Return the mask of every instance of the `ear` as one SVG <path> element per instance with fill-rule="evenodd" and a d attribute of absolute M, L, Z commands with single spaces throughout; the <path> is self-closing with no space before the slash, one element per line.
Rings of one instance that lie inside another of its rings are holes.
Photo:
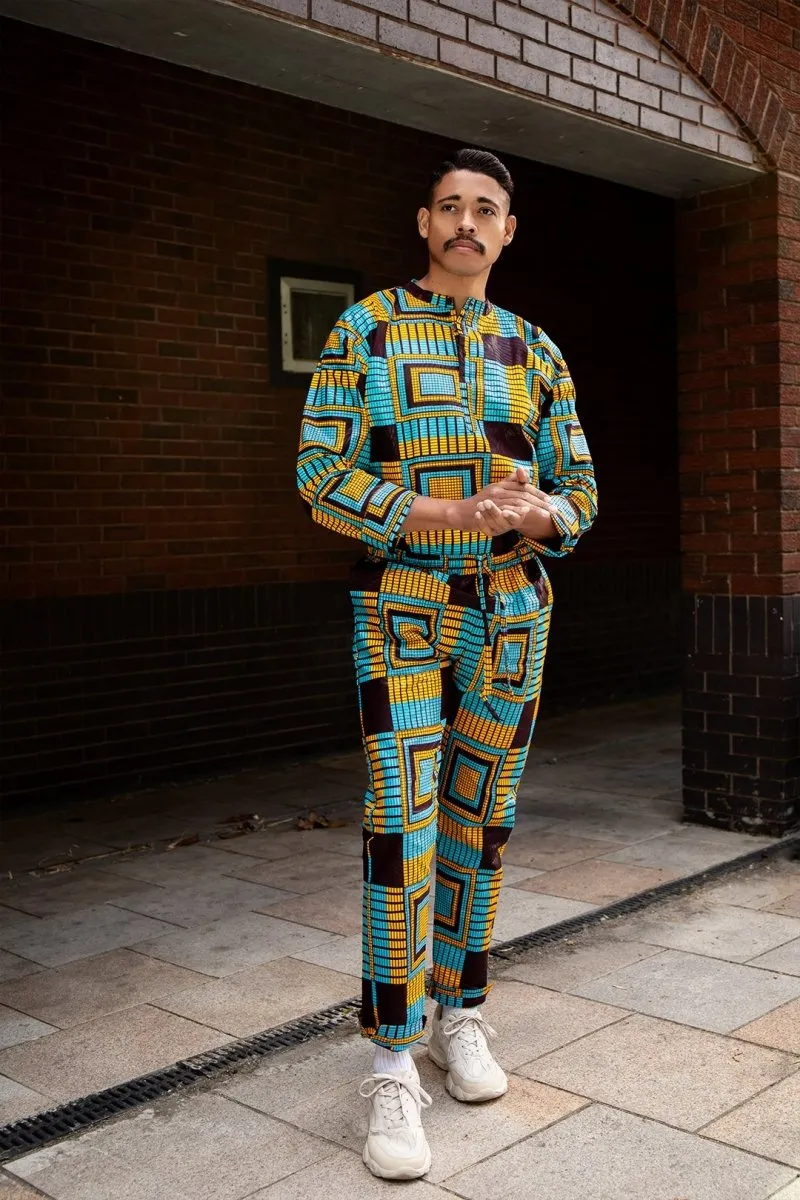
<path fill-rule="evenodd" d="M 505 223 L 505 232 L 503 242 L 504 245 L 509 245 L 513 239 L 517 225 L 517 218 L 509 213 Z"/>
<path fill-rule="evenodd" d="M 430 218 L 430 212 L 426 207 L 421 207 L 417 215 L 418 229 L 420 237 L 427 240 L 429 232 Z"/>

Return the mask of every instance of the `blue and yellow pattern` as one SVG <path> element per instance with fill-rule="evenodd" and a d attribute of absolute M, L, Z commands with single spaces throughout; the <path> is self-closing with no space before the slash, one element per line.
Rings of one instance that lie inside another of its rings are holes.
<path fill-rule="evenodd" d="M 298 487 L 314 519 L 328 529 L 362 540 L 368 551 L 350 578 L 355 618 L 354 650 L 363 736 L 371 778 L 364 813 L 364 889 L 362 1031 L 378 1043 L 399 1050 L 423 1035 L 428 925 L 433 927 L 433 998 L 454 1007 L 480 1004 L 486 995 L 489 948 L 502 875 L 502 854 L 513 826 L 516 795 L 538 709 L 553 596 L 540 557 L 567 555 L 595 518 L 596 496 L 592 463 L 576 413 L 573 382 L 557 347 L 540 331 L 507 311 L 471 298 L 459 313 L 450 299 L 411 285 L 374 294 L 345 312 L 328 339 L 306 401 L 298 462 Z M 514 532 L 495 538 L 464 531 L 402 532 L 414 495 L 462 499 L 511 474 L 518 465 L 527 468 L 534 485 L 549 493 L 557 509 L 555 537 L 541 543 Z M 436 849 L 435 912 L 430 920 L 430 872 Z"/>
<path fill-rule="evenodd" d="M 400 1048 L 420 1038 L 424 1025 L 426 944 L 428 939 L 431 859 L 436 848 L 436 888 L 433 921 L 433 997 L 441 1003 L 464 1007 L 481 1003 L 487 992 L 488 953 L 502 876 L 502 853 L 514 824 L 515 796 L 537 713 L 551 608 L 550 587 L 536 561 L 499 568 L 485 580 L 495 653 L 489 696 L 482 695 L 483 620 L 476 575 L 450 575 L 407 565 L 363 561 L 352 570 L 351 584 L 355 618 L 355 657 L 363 737 L 370 773 L 364 819 L 364 889 L 362 1023 L 364 1034 L 380 1044 Z"/>
<path fill-rule="evenodd" d="M 329 336 L 311 385 L 303 416 L 297 484 L 316 521 L 335 532 L 357 538 L 379 554 L 391 556 L 396 551 L 405 517 L 415 495 L 460 500 L 507 476 L 519 465 L 529 470 L 534 485 L 549 493 L 558 510 L 558 537 L 542 544 L 513 534 L 503 551 L 504 561 L 523 561 L 539 554 L 556 556 L 568 553 L 591 524 L 597 511 L 594 475 L 586 441 L 576 414 L 574 387 L 561 353 L 543 332 L 504 309 L 470 298 L 458 313 L 450 299 L 410 285 L 373 294 L 344 312 Z M 491 551 L 490 540 L 482 534 L 452 530 L 408 533 L 402 540 L 410 552 L 477 560 Z"/>

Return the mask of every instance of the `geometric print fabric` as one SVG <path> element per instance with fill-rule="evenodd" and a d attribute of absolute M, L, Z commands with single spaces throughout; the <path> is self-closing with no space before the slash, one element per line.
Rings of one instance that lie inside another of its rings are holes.
<path fill-rule="evenodd" d="M 595 518 L 596 494 L 592 463 L 576 411 L 574 385 L 558 347 L 538 328 L 490 302 L 469 298 L 458 312 L 451 298 L 433 293 L 413 282 L 368 296 L 344 312 L 329 336 L 310 386 L 303 417 L 297 476 L 299 491 L 316 521 L 330 530 L 361 540 L 371 551 L 393 558 L 401 541 L 411 553 L 446 557 L 453 563 L 484 558 L 491 548 L 489 537 L 479 532 L 451 530 L 401 532 L 415 494 L 448 501 L 466 498 L 524 466 L 533 484 L 552 495 L 557 535 L 543 543 L 512 533 L 500 561 L 526 561 L 538 555 L 559 556 L 569 553 Z"/>
<path fill-rule="evenodd" d="M 495 672 L 486 689 L 483 676 L 484 625 L 481 611 L 474 605 L 475 581 L 403 564 L 365 562 L 351 573 L 351 591 L 355 620 L 354 649 L 363 735 L 370 775 L 363 820 L 364 849 L 362 1032 L 378 1044 L 402 1049 L 420 1038 L 424 1027 L 426 947 L 432 930 L 434 1000 L 457 1007 L 480 1005 L 488 992 L 488 954 L 502 877 L 502 853 L 514 824 L 515 792 L 524 766 L 538 708 L 551 608 L 549 589 L 536 562 L 496 569 L 487 579 L 494 664 L 504 670 L 503 643 L 513 643 L 513 671 Z M 435 912 L 430 913 L 431 866 L 436 851 Z"/>

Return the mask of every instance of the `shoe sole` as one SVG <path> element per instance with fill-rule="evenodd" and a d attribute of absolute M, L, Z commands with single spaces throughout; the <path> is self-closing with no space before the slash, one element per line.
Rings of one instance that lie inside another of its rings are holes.
<path fill-rule="evenodd" d="M 478 1092 L 472 1092 L 460 1086 L 454 1079 L 446 1059 L 432 1041 L 427 1046 L 429 1056 L 436 1066 L 447 1072 L 445 1084 L 446 1089 L 453 1098 L 463 1103 L 480 1103 L 500 1098 L 508 1091 L 508 1082 L 500 1089 L 491 1089 Z"/>
<path fill-rule="evenodd" d="M 389 1180 L 410 1180 L 420 1178 L 429 1172 L 431 1165 L 431 1156 L 429 1151 L 423 1164 L 419 1167 L 404 1166 L 394 1169 L 382 1166 L 370 1157 L 365 1146 L 362 1156 L 363 1162 L 374 1176 Z"/>

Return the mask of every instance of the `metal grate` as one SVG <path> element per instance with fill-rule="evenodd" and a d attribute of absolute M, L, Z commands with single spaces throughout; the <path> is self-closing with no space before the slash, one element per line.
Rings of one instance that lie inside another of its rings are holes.
<path fill-rule="evenodd" d="M 354 1020 L 361 1001 L 356 997 L 292 1022 L 184 1060 L 141 1077 L 0 1127 L 0 1163 L 6 1162 L 124 1113 L 210 1078 L 254 1058 L 262 1058 L 318 1038 Z M 800 833 L 691 875 L 654 887 L 620 901 L 495 946 L 490 952 L 493 959 L 508 959 L 528 949 L 547 944 L 695 888 L 701 884 L 770 859 L 800 854 Z"/>
<path fill-rule="evenodd" d="M 0 1128 L 0 1162 L 5 1162 L 97 1124 L 109 1118 L 174 1093 L 200 1081 L 217 1075 L 252 1058 L 262 1058 L 317 1038 L 336 1029 L 353 1018 L 360 1004 L 357 997 L 290 1023 L 178 1062 L 170 1066 L 15 1122 Z"/>

